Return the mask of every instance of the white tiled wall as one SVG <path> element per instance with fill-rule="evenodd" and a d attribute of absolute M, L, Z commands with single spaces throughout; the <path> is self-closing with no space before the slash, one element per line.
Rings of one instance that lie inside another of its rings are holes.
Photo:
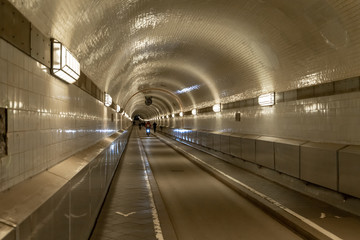
<path fill-rule="evenodd" d="M 170 127 L 229 132 L 236 132 L 246 134 L 251 134 L 306 140 L 316 142 L 324 142 L 360 145 L 360 92 L 353 92 L 329 96 L 279 103 L 271 107 L 250 107 L 228 110 L 216 114 L 212 112 L 205 114 L 201 114 L 195 117 L 191 116 L 166 120 L 162 120 L 162 124 Z M 235 114 L 237 111 L 241 113 L 241 122 L 235 121 Z"/>
<path fill-rule="evenodd" d="M 93 144 L 104 137 L 110 135 L 122 127 L 127 127 L 128 121 L 121 119 L 121 115 L 117 113 L 112 109 L 105 107 L 102 103 L 75 86 L 67 84 L 51 76 L 47 69 L 0 38 L 0 107 L 8 108 L 8 155 L 0 159 L 0 191 L 5 189 L 54 165 L 80 150 Z M 114 114 L 114 122 L 111 121 L 111 114 Z"/>

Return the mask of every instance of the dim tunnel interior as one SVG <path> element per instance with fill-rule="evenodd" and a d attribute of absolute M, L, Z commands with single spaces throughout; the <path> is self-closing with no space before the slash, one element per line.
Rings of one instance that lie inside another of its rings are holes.
<path fill-rule="evenodd" d="M 157 132 L 152 131 L 150 138 L 166 141 L 174 148 L 192 147 L 201 161 L 200 152 L 206 152 L 227 163 L 255 174 L 354 215 L 360 216 L 360 190 L 357 185 L 360 180 L 360 79 L 359 2 L 340 0 L 144 0 L 61 0 L 0 0 L 0 239 L 87 239 L 97 218 L 111 184 L 132 140 L 132 136 L 139 131 L 138 125 L 143 122 L 157 123 Z"/>

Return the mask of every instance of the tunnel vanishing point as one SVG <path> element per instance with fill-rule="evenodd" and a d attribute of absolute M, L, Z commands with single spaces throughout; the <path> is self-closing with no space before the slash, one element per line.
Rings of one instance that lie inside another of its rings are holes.
<path fill-rule="evenodd" d="M 304 191 L 360 216 L 360 77 L 360 2 L 344 0 L 116 0 L 0 0 L 0 239 L 63 239 L 86 239 L 97 216 L 115 170 L 128 142 L 134 119 L 156 122 L 163 133 L 176 139 L 193 143 L 254 164 L 262 171 L 270 171 L 284 176 L 291 182 L 304 183 Z M 41 238 L 42 229 L 51 223 L 53 235 Z"/>

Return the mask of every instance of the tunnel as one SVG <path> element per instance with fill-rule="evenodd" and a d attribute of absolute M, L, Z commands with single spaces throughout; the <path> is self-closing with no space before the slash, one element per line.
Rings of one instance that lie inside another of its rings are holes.
<path fill-rule="evenodd" d="M 241 239 L 358 239 L 360 235 L 360 107 L 360 2 L 346 0 L 59 0 L 0 0 L 0 239 L 9 240 L 38 239 L 92 239 L 224 240 Z M 150 122 L 151 134 L 145 135 L 146 122 Z M 237 210 L 239 202 L 249 204 Z"/>

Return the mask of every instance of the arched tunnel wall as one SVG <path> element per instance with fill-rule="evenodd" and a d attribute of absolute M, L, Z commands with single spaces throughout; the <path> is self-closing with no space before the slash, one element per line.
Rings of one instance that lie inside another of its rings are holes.
<path fill-rule="evenodd" d="M 6 134 L 7 142 L 7 153 L 1 157 L 0 174 L 0 192 L 60 162 L 78 151 L 87 147 L 121 129 L 128 127 L 130 123 L 123 115 L 108 107 L 76 86 L 67 84 L 53 77 L 49 72 L 49 68 L 44 66 L 16 47 L 1 38 L 0 43 L 0 66 L 1 70 L 0 81 L 0 107 L 7 110 L 8 121 Z M 349 68 L 343 65 L 337 70 L 330 71 L 322 61 L 316 61 L 316 69 L 322 69 L 327 72 L 326 78 L 318 80 L 310 74 L 303 73 L 304 77 L 303 82 L 299 81 L 300 86 L 314 85 L 317 81 L 323 83 L 342 80 L 338 78 L 354 77 L 354 81 L 349 81 L 344 88 L 355 89 L 353 92 L 281 102 L 269 107 L 254 106 L 224 110 L 220 113 L 208 112 L 199 114 L 195 116 L 190 115 L 160 120 L 160 124 L 171 127 L 246 134 L 253 134 L 283 138 L 289 138 L 315 142 L 324 142 L 360 145 L 360 129 L 358 125 L 360 102 L 358 68 L 353 67 L 358 60 L 355 54 Z M 191 111 L 191 104 L 204 107 L 211 107 L 212 102 L 195 102 L 199 99 L 210 100 L 217 90 L 214 82 L 205 82 L 210 76 L 188 63 L 185 66 L 176 66 L 176 73 L 180 72 L 183 68 L 205 81 L 193 88 L 177 83 L 166 84 L 162 82 L 154 84 L 137 85 L 139 91 L 143 86 L 155 89 L 165 86 L 173 88 L 183 87 L 194 92 L 165 90 L 172 94 L 187 100 L 187 105 L 183 110 L 177 104 L 174 111 Z M 255 91 L 244 89 L 243 98 L 247 95 L 254 98 L 260 90 Z M 240 99 L 229 95 L 227 99 L 217 99 L 225 104 Z M 240 121 L 235 120 L 235 113 L 240 113 Z M 217 87 L 222 86 L 221 79 L 216 81 Z M 225 81 L 229 89 L 223 91 L 235 92 Z M 131 87 L 132 82 L 127 78 L 127 87 Z M 200 94 L 200 90 L 207 93 L 210 97 Z M 200 84 L 205 85 L 210 84 L 201 90 Z M 114 87 L 121 88 L 122 84 L 118 83 Z M 120 89 L 131 96 L 130 91 Z M 332 48 L 330 56 L 336 53 Z M 185 75 L 184 80 L 192 77 Z M 303 69 L 298 69 L 300 76 Z M 143 108 L 135 106 L 134 110 Z M 29 14 L 30 10 L 22 9 Z M 172 63 L 166 68 L 177 64 Z M 172 115 L 167 112 L 162 114 Z M 344 53 L 351 51 L 347 49 Z M 229 76 L 233 73 L 227 72 Z M 135 104 L 140 104 L 140 100 Z"/>
<path fill-rule="evenodd" d="M 245 134 L 253 134 L 284 138 L 289 138 L 310 141 L 319 142 L 340 143 L 356 145 L 360 145 L 360 129 L 358 126 L 360 103 L 360 91 L 355 92 L 291 101 L 279 103 L 271 107 L 254 106 L 228 110 L 223 110 L 219 113 L 210 112 L 191 116 L 178 117 L 167 119 L 161 119 L 159 124 L 175 128 L 182 128 L 224 132 L 229 132 Z M 357 78 L 349 83 L 352 87 L 359 88 L 359 79 Z M 240 113 L 240 121 L 235 120 L 235 113 Z"/>
<path fill-rule="evenodd" d="M 198 21 L 188 21 L 188 25 L 180 26 L 181 31 L 189 30 L 184 38 L 172 39 L 168 36 L 177 36 L 175 25 L 166 26 L 166 17 L 157 18 L 155 12 L 164 9 L 153 7 L 149 14 L 147 6 L 150 2 L 138 3 L 127 17 L 136 16 L 130 21 L 125 20 L 123 26 L 114 26 L 114 16 L 104 16 L 124 7 L 114 1 L 99 1 L 107 11 L 95 11 L 83 1 L 75 8 L 70 1 L 58 1 L 56 6 L 50 8 L 52 1 L 44 1 L 33 11 L 38 6 L 17 1 L 11 1 L 29 18 L 29 30 L 32 23 L 39 27 L 47 37 L 58 37 L 77 54 L 85 71 L 101 89 L 114 94 L 119 104 L 127 102 L 136 91 L 147 89 L 162 89 L 184 101 L 180 105 L 169 95 L 170 108 L 159 103 L 148 113 L 169 115 L 166 119 L 157 120 L 160 126 L 201 130 L 212 132 L 248 134 L 315 142 L 360 145 L 360 93 L 358 35 L 355 2 L 316 1 L 294 18 L 279 12 L 277 6 L 260 6 L 265 1 L 231 1 L 238 8 L 230 9 L 233 15 L 223 16 L 230 25 L 226 28 L 220 23 L 207 21 L 217 14 L 211 10 L 212 4 L 201 10 L 206 14 L 198 18 L 196 11 L 173 13 L 177 17 L 169 21 L 175 23 L 185 12 L 190 20 L 195 16 Z M 8 189 L 58 164 L 82 150 L 129 126 L 131 122 L 124 116 L 74 85 L 64 83 L 50 74 L 49 67 L 44 67 L 30 54 L 25 54 L 17 45 L 0 35 L 0 112 L 7 115 L 7 129 L 0 132 L 7 143 L 6 152 L 0 152 L 0 192 L 4 193 Z M 232 102 L 252 98 L 269 91 L 297 91 L 296 87 L 307 87 L 339 81 L 352 78 L 341 87 L 352 91 L 344 91 L 340 89 L 337 93 L 279 102 L 269 107 L 254 106 L 224 109 L 219 113 L 208 111 L 194 116 L 187 114 L 183 117 L 177 116 L 180 111 L 189 111 L 193 108 L 211 108 L 214 103 L 228 104 Z M 91 24 L 74 13 L 85 8 L 90 20 L 95 16 L 105 20 Z M 146 107 L 140 97 L 128 108 L 137 113 Z M 253 11 L 258 7 L 268 13 L 267 19 L 257 19 Z M 237 24 L 249 16 L 255 21 L 254 25 Z M 170 38 L 162 41 L 161 37 L 151 36 L 152 32 L 161 33 Z M 307 26 L 299 30 L 290 28 L 303 21 Z M 254 32 L 250 29 L 260 22 L 265 24 Z M 221 9 L 228 9 L 222 1 L 215 1 Z M 283 4 L 292 9 L 289 13 L 298 13 L 294 6 Z M 241 7 L 241 3 L 250 3 L 249 9 Z M 61 24 L 66 17 L 72 17 L 67 24 Z M 139 27 L 131 33 L 127 32 L 129 27 Z M 285 18 L 289 25 L 278 25 Z M 203 30 L 204 37 L 197 35 L 197 30 Z M 223 35 L 212 35 L 218 29 Z M 177 117 L 172 117 L 170 112 L 174 110 Z M 144 20 L 154 19 L 151 25 Z M 193 9 L 184 3 L 184 9 Z M 173 1 L 181 7 L 181 1 Z M 56 12 L 63 7 L 64 13 Z M 158 22 L 161 30 L 156 31 Z M 350 180 L 350 188 L 355 186 Z M 236 120 L 237 112 L 241 117 Z M 237 9 L 244 11 L 240 15 Z"/>
<path fill-rule="evenodd" d="M 0 38 L 0 107 L 7 109 L 8 120 L 7 125 L 7 155 L 1 157 L 0 168 L 0 191 L 4 190 L 53 166 L 77 152 L 118 131 L 129 126 L 131 122 L 113 109 L 105 106 L 103 102 L 96 99 L 76 86 L 64 83 L 50 75 L 42 65 L 5 41 Z"/>

